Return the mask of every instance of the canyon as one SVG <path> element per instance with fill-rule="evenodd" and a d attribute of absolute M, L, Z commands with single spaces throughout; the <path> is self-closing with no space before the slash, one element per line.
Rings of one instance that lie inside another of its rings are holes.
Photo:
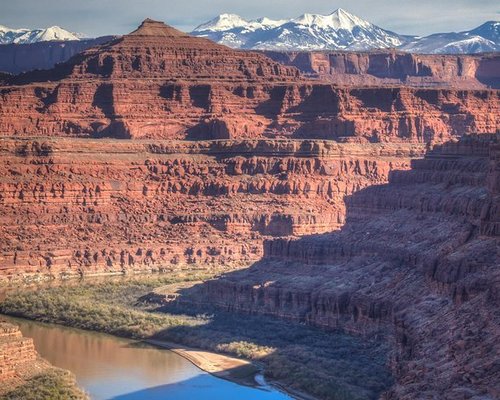
<path fill-rule="evenodd" d="M 220 277 L 181 290 L 175 301 L 185 304 L 210 305 L 232 312 L 265 314 L 391 343 L 391 368 L 396 382 L 383 399 L 494 399 L 500 396 L 498 359 L 500 271 L 500 167 L 498 56 L 413 56 L 394 53 L 261 53 L 232 50 L 204 39 L 192 37 L 156 21 L 146 20 L 135 32 L 82 52 L 52 69 L 3 77 L 0 89 L 0 281 L 5 282 L 201 268 L 220 272 Z"/>
<path fill-rule="evenodd" d="M 442 399 L 496 399 L 500 394 L 500 371 L 497 366 L 497 345 L 500 339 L 498 305 L 500 284 L 499 183 L 499 136 L 478 135 L 437 146 L 427 152 L 424 158 L 412 161 L 410 169 L 390 171 L 388 183 L 366 187 L 346 197 L 345 224 L 335 232 L 265 240 L 263 258 L 246 269 L 227 273 L 216 279 L 179 291 L 175 297 L 160 297 L 159 303 L 211 304 L 228 311 L 272 315 L 333 330 L 339 329 L 357 335 L 382 338 L 393 345 L 391 367 L 397 383 L 381 397 L 387 399 L 437 398 Z"/>

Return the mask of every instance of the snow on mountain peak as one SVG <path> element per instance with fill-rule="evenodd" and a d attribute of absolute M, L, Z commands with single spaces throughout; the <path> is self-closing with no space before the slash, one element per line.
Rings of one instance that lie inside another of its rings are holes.
<path fill-rule="evenodd" d="M 330 16 L 335 27 L 336 24 L 336 29 L 341 29 L 352 30 L 355 26 L 359 26 L 367 28 L 373 25 L 371 23 L 356 16 L 348 12 L 341 8 L 339 8 L 333 12 Z"/>
<path fill-rule="evenodd" d="M 79 40 L 78 36 L 58 26 L 54 26 L 44 29 L 36 29 L 32 30 L 26 29 L 12 29 L 4 26 L 0 26 L 0 44 L 10 44 L 8 43 L 20 44 L 33 43 L 47 41 L 58 41 Z"/>
<path fill-rule="evenodd" d="M 358 26 L 366 28 L 371 26 L 370 23 L 360 18 L 355 16 L 340 8 L 328 15 L 312 14 L 306 13 L 295 19 L 292 19 L 291 22 L 301 25 L 323 29 L 343 30 L 352 31 L 354 27 Z"/>
<path fill-rule="evenodd" d="M 255 20 L 250 21 L 250 25 L 258 25 L 264 27 L 277 27 L 282 25 L 287 22 L 289 21 L 287 20 L 274 20 L 267 17 L 263 17 Z"/>
<path fill-rule="evenodd" d="M 195 31 L 210 31 L 214 32 L 231 30 L 232 29 L 246 26 L 249 22 L 244 19 L 238 15 L 234 14 L 229 14 L 225 13 L 227 14 L 222 14 L 211 20 L 210 21 L 195 28 Z"/>
<path fill-rule="evenodd" d="M 26 32 L 30 30 L 26 29 L 13 29 L 3 25 L 0 25 L 0 43 L 4 43 L 2 41 L 2 37 L 5 35 L 18 35 Z"/>
<path fill-rule="evenodd" d="M 490 21 L 470 31 L 435 34 L 423 37 L 402 35 L 386 30 L 352 14 L 339 7 L 329 15 L 305 13 L 299 17 L 287 20 L 275 20 L 265 17 L 248 21 L 237 15 L 231 14 L 224 14 L 196 28 L 191 34 L 205 37 L 217 42 L 234 48 L 268 50 L 341 50 L 364 51 L 376 49 L 393 48 L 416 53 L 468 53 L 500 51 L 500 21 Z"/>
<path fill-rule="evenodd" d="M 444 45 L 442 48 L 434 52 L 443 54 L 450 53 L 465 53 L 486 52 L 495 51 L 497 47 L 495 43 L 485 38 L 480 36 L 468 35 L 467 38 L 461 40 L 453 41 Z"/>
<path fill-rule="evenodd" d="M 400 45 L 402 41 L 400 36 L 380 28 L 340 8 L 328 15 L 314 14 L 305 13 L 299 17 L 287 20 L 275 20 L 265 17 L 259 19 L 248 21 L 235 14 L 223 14 L 208 22 L 197 27 L 191 34 L 205 37 L 225 45 L 238 48 L 269 49 L 291 50 L 296 49 L 302 50 L 323 49 L 350 49 L 361 50 L 365 49 L 394 47 Z"/>
<path fill-rule="evenodd" d="M 76 40 L 80 40 L 77 36 L 72 33 L 65 30 L 58 26 L 53 26 L 48 28 L 41 30 L 38 34 L 34 36 L 32 40 L 37 41 L 61 41 Z"/>

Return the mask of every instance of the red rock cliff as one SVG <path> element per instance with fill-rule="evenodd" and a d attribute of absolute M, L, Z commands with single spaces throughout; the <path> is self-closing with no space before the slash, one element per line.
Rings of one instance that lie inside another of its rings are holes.
<path fill-rule="evenodd" d="M 500 340 L 498 312 L 499 294 L 500 237 L 497 230 L 498 218 L 498 138 L 491 136 L 471 136 L 457 142 L 435 147 L 422 159 L 413 161 L 411 170 L 390 172 L 389 184 L 369 187 L 346 197 L 346 223 L 338 232 L 294 238 L 283 238 L 266 241 L 263 260 L 246 270 L 235 272 L 197 287 L 184 295 L 232 310 L 270 314 L 301 321 L 328 328 L 338 328 L 368 336 L 386 337 L 393 345 L 392 364 L 397 383 L 384 397 L 390 399 L 437 398 L 444 399 L 484 397 L 493 399 L 500 395 L 499 372 L 493 368 Z"/>
<path fill-rule="evenodd" d="M 338 87 L 332 84 L 315 82 L 301 76 L 297 68 L 285 66 L 259 53 L 236 51 L 201 38 L 191 37 L 159 22 L 146 20 L 137 31 L 104 45 L 88 50 L 52 70 L 25 74 L 11 79 L 0 90 L 0 130 L 3 135 L 26 136 L 40 135 L 61 136 L 132 138 L 205 139 L 271 137 L 315 138 L 358 141 L 408 141 L 417 142 L 440 141 L 469 132 L 495 132 L 499 127 L 499 91 L 482 89 L 469 90 L 397 87 L 374 88 Z"/>
<path fill-rule="evenodd" d="M 403 85 L 413 87 L 436 87 L 470 89 L 491 88 L 500 89 L 500 56 L 496 53 L 473 55 L 430 55 L 412 54 L 386 50 L 359 53 L 353 52 L 314 51 L 308 52 L 285 52 L 267 51 L 263 53 L 269 57 L 284 64 L 296 67 L 306 75 L 337 84 L 349 86 L 355 85 L 362 86 L 384 86 Z"/>
<path fill-rule="evenodd" d="M 344 223 L 345 213 L 342 197 L 367 186 L 386 182 L 392 169 L 409 169 L 411 157 L 420 157 L 426 149 L 421 145 L 371 144 L 363 145 L 316 141 L 274 141 L 270 140 L 193 142 L 158 141 L 117 141 L 119 140 L 59 139 L 4 139 L 0 141 L 0 202 L 3 212 L 0 222 L 0 273 L 3 279 L 34 275 L 50 275 L 55 276 L 174 268 L 187 265 L 234 265 L 257 260 L 262 256 L 262 242 L 265 237 L 311 234 L 335 230 Z"/>

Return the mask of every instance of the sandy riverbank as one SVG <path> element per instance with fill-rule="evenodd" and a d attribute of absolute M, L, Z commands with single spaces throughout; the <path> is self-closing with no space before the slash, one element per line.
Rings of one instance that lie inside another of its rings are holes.
<path fill-rule="evenodd" d="M 262 367 L 248 360 L 241 359 L 218 353 L 210 352 L 184 346 L 180 346 L 175 343 L 151 339 L 149 339 L 144 342 L 160 347 L 165 348 L 177 354 L 186 359 L 202 370 L 220 378 L 229 380 L 239 384 L 255 387 L 269 386 L 266 382 L 263 386 L 255 376 L 262 374 Z M 306 394 L 289 388 L 277 382 L 271 382 L 272 386 L 287 394 L 297 400 L 318 400 L 314 397 Z"/>
<path fill-rule="evenodd" d="M 145 342 L 156 346 L 166 348 L 188 360 L 202 370 L 215 376 L 233 381 L 237 383 L 252 386 L 259 386 L 255 380 L 255 375 L 260 372 L 260 367 L 249 361 L 221 354 L 201 350 L 183 346 L 170 342 L 148 339 Z"/>

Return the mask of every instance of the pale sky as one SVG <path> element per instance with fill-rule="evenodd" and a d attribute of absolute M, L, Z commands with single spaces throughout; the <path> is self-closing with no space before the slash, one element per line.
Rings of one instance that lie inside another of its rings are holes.
<path fill-rule="evenodd" d="M 190 31 L 196 26 L 211 19 L 221 13 L 237 13 L 248 20 L 264 16 L 276 19 L 293 18 L 305 13 L 313 13 L 328 14 L 340 7 L 383 28 L 402 34 L 426 35 L 431 33 L 470 30 L 489 20 L 500 20 L 500 3 L 496 0 L 339 0 L 332 1 L 318 0 L 142 0 L 0 0 L 0 24 L 13 28 L 38 28 L 57 25 L 74 32 L 81 32 L 93 37 L 111 34 L 123 34 L 134 30 L 145 17 L 163 21 L 184 31 Z"/>

